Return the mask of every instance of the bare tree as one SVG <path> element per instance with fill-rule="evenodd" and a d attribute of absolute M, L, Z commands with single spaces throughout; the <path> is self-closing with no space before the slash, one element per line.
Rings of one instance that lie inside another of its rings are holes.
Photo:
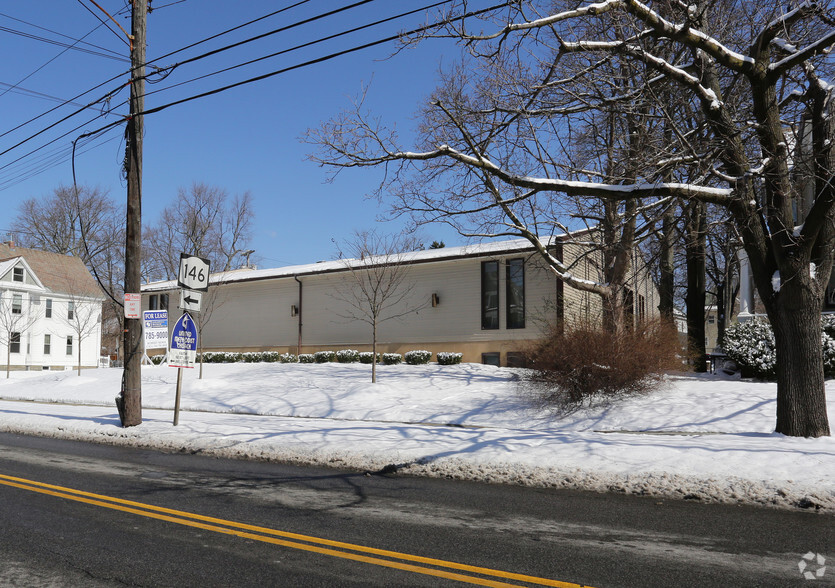
<path fill-rule="evenodd" d="M 178 273 L 180 253 L 184 252 L 209 259 L 213 271 L 226 271 L 241 267 L 246 263 L 253 220 L 252 196 L 249 192 L 230 198 L 226 190 L 195 182 L 189 189 L 179 188 L 177 198 L 162 211 L 157 224 L 146 228 L 143 258 L 147 258 L 145 271 L 150 279 L 173 279 Z"/>
<path fill-rule="evenodd" d="M 0 290 L 0 343 L 6 347 L 6 378 L 10 378 L 10 367 L 12 348 L 16 346 L 18 354 L 23 352 L 23 337 L 38 321 L 40 314 L 40 309 L 36 309 L 31 303 L 31 295 L 7 290 Z"/>
<path fill-rule="evenodd" d="M 122 307 L 124 275 L 124 211 L 115 204 L 107 192 L 97 187 L 81 186 L 59 186 L 49 195 L 25 200 L 20 204 L 17 215 L 11 223 L 11 231 L 20 246 L 73 256 L 82 259 L 108 298 L 104 305 L 103 311 L 105 328 L 102 338 L 114 352 L 122 335 L 123 315 Z"/>
<path fill-rule="evenodd" d="M 102 307 L 101 300 L 90 296 L 89 292 L 84 292 L 82 288 L 70 286 L 66 294 L 66 312 L 58 312 L 59 320 L 70 328 L 76 337 L 77 345 L 77 374 L 81 376 L 82 362 L 82 351 L 84 341 L 102 328 Z"/>
<path fill-rule="evenodd" d="M 404 235 L 389 236 L 370 231 L 356 232 L 351 240 L 345 243 L 345 251 L 340 249 L 338 254 L 346 270 L 345 279 L 331 296 L 344 303 L 343 311 L 337 311 L 337 315 L 347 320 L 364 322 L 371 327 L 372 359 L 372 384 L 377 382 L 377 337 L 379 323 L 402 317 L 422 308 L 411 301 L 414 285 L 408 281 L 409 266 L 406 252 L 416 249 L 417 241 Z"/>
<path fill-rule="evenodd" d="M 728 210 L 750 262 L 755 284 L 775 332 L 777 351 L 777 432 L 795 436 L 829 436 L 820 332 L 820 314 L 835 255 L 835 119 L 832 102 L 833 46 L 835 35 L 831 2 L 801 2 L 790 10 L 777 0 L 755 3 L 710 2 L 645 4 L 634 0 L 558 3 L 533 1 L 515 2 L 480 21 L 448 20 L 443 34 L 459 39 L 478 63 L 482 84 L 465 84 L 454 98 L 467 101 L 470 94 L 485 98 L 476 108 L 458 109 L 444 96 L 427 106 L 446 126 L 424 124 L 422 146 L 412 150 L 399 145 L 398 135 L 359 109 L 329 122 L 308 137 L 323 147 L 319 161 L 337 167 L 385 166 L 404 196 L 436 220 L 450 223 L 458 215 L 471 219 L 497 212 L 504 227 L 528 238 L 568 284 L 578 281 L 539 245 L 536 233 L 520 219 L 518 211 L 525 208 L 555 223 L 558 203 L 566 197 L 628 203 L 668 197 L 714 204 Z M 528 129 L 552 128 L 553 137 L 547 146 L 571 144 L 573 132 L 592 111 L 600 117 L 614 107 L 623 112 L 636 106 L 670 131 L 650 134 L 639 144 L 643 163 L 619 181 L 573 164 L 566 149 L 542 150 L 555 165 L 532 165 L 533 159 L 520 156 L 543 145 Z M 808 191 L 800 193 L 795 182 L 793 145 L 804 144 Z M 523 64 L 522 75 L 507 77 L 507 63 Z M 438 197 L 433 201 L 419 200 L 433 181 Z M 683 108 L 673 109 L 667 87 Z M 440 184 L 454 189 L 437 192 Z M 628 75 L 611 76 L 622 68 Z M 492 199 L 474 200 L 487 193 Z"/>

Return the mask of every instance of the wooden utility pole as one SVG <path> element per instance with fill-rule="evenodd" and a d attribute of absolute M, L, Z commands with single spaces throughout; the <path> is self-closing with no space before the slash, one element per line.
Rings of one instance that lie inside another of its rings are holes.
<path fill-rule="evenodd" d="M 139 293 L 141 281 L 140 263 L 141 253 L 142 144 L 143 136 L 143 123 L 141 113 L 144 109 L 147 0 L 132 0 L 131 55 L 130 112 L 126 130 L 126 152 L 125 163 L 127 179 L 127 206 L 125 260 L 125 293 Z M 125 355 L 122 391 L 116 401 L 123 427 L 139 425 L 142 421 L 141 392 L 142 328 L 141 319 L 125 319 L 124 346 Z"/>

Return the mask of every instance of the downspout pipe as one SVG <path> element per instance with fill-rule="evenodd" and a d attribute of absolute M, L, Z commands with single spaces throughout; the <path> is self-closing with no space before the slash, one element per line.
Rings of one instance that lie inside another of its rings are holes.
<path fill-rule="evenodd" d="M 301 281 L 295 274 L 293 277 L 298 284 L 298 332 L 297 356 L 301 354 L 302 342 L 303 329 L 302 310 L 303 308 L 302 303 L 303 285 Z"/>

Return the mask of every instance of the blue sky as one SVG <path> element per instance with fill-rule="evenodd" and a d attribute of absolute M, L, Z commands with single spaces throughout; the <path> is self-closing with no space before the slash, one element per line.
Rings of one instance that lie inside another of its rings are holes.
<path fill-rule="evenodd" d="M 336 252 L 332 239 L 343 241 L 355 230 L 377 228 L 384 232 L 396 232 L 402 225 L 375 222 L 385 208 L 363 197 L 375 187 L 381 172 L 370 170 L 345 172 L 329 185 L 326 171 L 305 159 L 312 148 L 298 141 L 305 131 L 347 107 L 365 84 L 371 83 L 367 104 L 388 123 L 396 123 L 406 145 L 416 123 L 414 114 L 435 86 L 439 66 L 457 61 L 461 51 L 454 44 L 436 39 L 392 56 L 395 44 L 378 46 L 169 109 L 145 118 L 143 220 L 153 224 L 162 208 L 174 200 L 178 189 L 197 181 L 224 188 L 232 194 L 250 191 L 254 197 L 256 218 L 252 243 L 261 268 L 331 259 Z M 4 58 L 0 63 L 0 146 L 0 153 L 77 109 L 69 105 L 15 131 L 8 130 L 60 104 L 41 95 L 67 100 L 117 75 L 115 79 L 77 101 L 87 103 L 126 82 L 128 47 L 121 37 L 103 26 L 90 11 L 106 18 L 89 0 L 55 2 L 39 0 L 4 4 L 0 11 L 0 28 Z M 154 0 L 148 24 L 148 59 L 160 67 L 352 3 L 347 0 L 311 0 L 298 7 L 159 62 L 154 58 L 294 3 L 289 1 Z M 98 109 L 91 109 L 0 156 L 0 234 L 3 238 L 20 201 L 49 193 L 59 185 L 72 183 L 72 168 L 67 153 L 73 139 L 127 114 L 127 106 L 120 106 L 104 118 Z M 147 87 L 152 91 L 349 28 L 431 4 L 431 0 L 378 0 L 348 11 L 179 68 L 161 82 Z M 423 12 L 402 19 L 210 78 L 148 95 L 146 109 L 420 26 L 428 18 Z M 125 184 L 119 173 L 124 150 L 122 124 L 86 145 L 75 159 L 78 183 L 106 188 L 118 203 L 125 200 Z M 73 44 L 57 32 L 98 46 L 77 45 L 115 58 L 96 56 L 11 32 L 7 29 Z M 130 22 L 126 0 L 97 0 L 128 31 Z M 463 239 L 442 226 L 424 228 L 425 240 L 444 240 L 447 245 L 464 244 Z M 124 88 L 111 99 L 114 107 L 128 97 Z M 65 137 L 31 155 L 26 154 L 65 133 Z M 489 2 L 473 2 L 472 9 L 487 6 Z"/>

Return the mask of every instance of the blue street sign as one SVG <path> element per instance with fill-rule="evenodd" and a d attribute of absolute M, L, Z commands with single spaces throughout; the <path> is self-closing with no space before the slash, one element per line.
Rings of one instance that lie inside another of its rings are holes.
<path fill-rule="evenodd" d="M 182 316 L 176 322 L 173 329 L 169 354 L 169 366 L 174 367 L 184 367 L 189 368 L 193 367 L 196 359 L 197 343 L 197 328 L 191 316 L 185 311 Z"/>

